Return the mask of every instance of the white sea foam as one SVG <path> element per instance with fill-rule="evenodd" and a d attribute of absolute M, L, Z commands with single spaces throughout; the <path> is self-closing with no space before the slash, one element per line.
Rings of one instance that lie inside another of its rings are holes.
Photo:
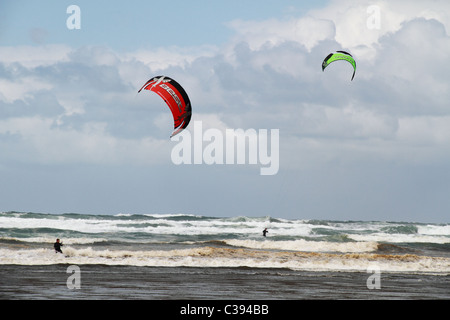
<path fill-rule="evenodd" d="M 55 242 L 56 237 L 52 236 L 43 236 L 39 237 L 35 237 L 21 238 L 20 239 L 12 237 L 0 237 L 0 240 L 19 241 L 25 243 L 46 243 L 51 244 Z M 75 237 L 71 238 L 69 237 L 65 237 L 64 242 L 72 245 L 79 244 L 85 245 L 90 244 L 99 243 L 109 241 L 105 238 L 85 237 Z"/>
<path fill-rule="evenodd" d="M 434 235 L 445 236 L 450 237 L 450 225 L 419 225 L 418 228 L 418 233 L 424 235 Z"/>
<path fill-rule="evenodd" d="M 59 263 L 80 265 L 87 264 L 118 265 L 171 267 L 241 267 L 266 268 L 286 268 L 294 270 L 333 271 L 359 271 L 365 272 L 369 266 L 375 265 L 385 272 L 405 272 L 450 274 L 450 258 L 436 258 L 411 255 L 401 256 L 393 256 L 370 254 L 365 254 L 287 253 L 276 253 L 268 251 L 258 251 L 238 249 L 234 250 L 205 247 L 199 248 L 176 250 L 133 251 L 129 250 L 95 250 L 91 248 L 78 249 L 66 248 L 64 255 L 58 254 L 48 249 L 30 249 L 18 250 L 0 249 L 0 264 L 41 265 L 47 265 Z"/>
<path fill-rule="evenodd" d="M 362 235 L 354 234 L 347 236 L 351 239 L 357 241 L 387 242 L 388 243 L 432 243 L 443 244 L 450 243 L 450 237 L 437 235 L 437 236 L 430 235 L 412 234 L 397 234 L 377 233 L 370 234 Z"/>
<path fill-rule="evenodd" d="M 282 241 L 267 241 L 245 240 L 226 240 L 225 242 L 230 245 L 238 247 L 242 247 L 258 249 L 265 249 L 286 250 L 295 251 L 318 252 L 346 252 L 350 253 L 363 252 L 372 252 L 377 250 L 378 243 L 373 241 L 367 242 L 338 242 L 316 241 L 310 241 L 299 239 L 300 240 Z"/>
<path fill-rule="evenodd" d="M 300 270 L 365 270 L 370 263 L 377 263 L 381 269 L 402 272 L 450 272 L 447 244 L 450 243 L 449 225 L 377 222 L 360 222 L 273 219 L 269 217 L 242 217 L 218 218 L 179 214 L 134 215 L 124 214 L 113 216 L 79 215 L 75 214 L 60 215 L 21 213 L 0 213 L 0 264 L 43 265 L 63 263 L 80 265 L 87 264 L 152 266 L 232 267 L 285 268 Z M 56 254 L 51 247 L 56 237 L 62 238 L 64 255 Z M 396 244 L 388 247 L 389 256 L 379 254 L 379 244 Z M 426 254 L 429 247 L 433 248 L 432 255 L 437 257 L 403 255 L 407 252 Z M 267 227 L 270 231 L 266 239 L 262 235 L 262 230 Z M 409 244 L 400 248 L 404 242 Z"/>

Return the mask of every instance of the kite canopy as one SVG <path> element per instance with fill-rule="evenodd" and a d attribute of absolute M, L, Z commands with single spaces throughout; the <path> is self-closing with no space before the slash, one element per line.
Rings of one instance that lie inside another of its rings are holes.
<path fill-rule="evenodd" d="M 178 82 L 166 76 L 158 76 L 152 78 L 145 83 L 138 93 L 143 89 L 155 92 L 166 102 L 172 113 L 174 120 L 174 131 L 170 137 L 171 138 L 186 128 L 190 121 L 192 112 L 191 105 L 188 95 Z"/>
<path fill-rule="evenodd" d="M 354 78 L 356 70 L 356 63 L 354 59 L 350 53 L 343 51 L 337 51 L 334 53 L 330 53 L 324 60 L 322 64 L 322 70 L 324 71 L 325 68 L 331 63 L 338 60 L 345 60 L 349 62 L 353 67 L 354 71 L 351 80 Z"/>

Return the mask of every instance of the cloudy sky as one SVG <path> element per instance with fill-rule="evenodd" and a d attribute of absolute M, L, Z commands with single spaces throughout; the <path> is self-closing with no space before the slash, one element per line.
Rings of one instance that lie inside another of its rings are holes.
<path fill-rule="evenodd" d="M 243 0 L 214 1 L 200 0 L 163 2 L 159 1 L 5 0 L 0 3 L 0 211 L 67 212 L 102 214 L 131 213 L 187 213 L 214 216 L 267 216 L 298 219 L 376 220 L 434 222 L 450 222 L 450 63 L 450 5 L 449 1 L 357 1 Z M 273 175 L 260 175 L 261 164 L 174 164 L 172 150 L 189 135 L 205 138 L 194 134 L 194 123 L 201 123 L 203 130 L 213 129 L 225 133 L 227 129 L 279 130 L 279 171 Z M 177 142 L 169 139 L 173 126 L 172 116 L 163 101 L 153 92 L 136 92 L 148 79 L 158 75 L 166 75 L 178 80 L 189 94 L 193 110 L 192 122 Z M 322 59 L 335 50 L 350 51 L 358 63 L 355 78 L 350 81 L 353 70 L 347 62 L 335 62 L 322 72 Z M 79 12 L 67 9 L 74 4 L 78 6 Z"/>

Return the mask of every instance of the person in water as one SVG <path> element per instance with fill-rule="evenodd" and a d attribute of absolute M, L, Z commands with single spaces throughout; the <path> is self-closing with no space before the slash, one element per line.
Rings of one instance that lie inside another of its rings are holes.
<path fill-rule="evenodd" d="M 263 236 L 266 237 L 266 235 L 268 232 L 268 231 L 266 227 L 263 231 Z"/>
<path fill-rule="evenodd" d="M 56 253 L 63 253 L 61 249 L 61 246 L 63 246 L 62 242 L 60 242 L 60 239 L 56 239 L 56 242 L 54 244 L 54 248 Z"/>

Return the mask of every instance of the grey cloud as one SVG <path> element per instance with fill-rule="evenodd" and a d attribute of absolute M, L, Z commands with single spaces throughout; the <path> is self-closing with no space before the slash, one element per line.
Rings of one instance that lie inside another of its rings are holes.
<path fill-rule="evenodd" d="M 309 45 L 305 46 L 291 31 L 287 37 L 278 37 L 277 32 L 285 32 L 285 25 L 274 23 L 279 28 L 270 36 L 277 41 L 266 42 L 262 32 L 253 43 L 245 36 L 259 32 L 254 28 L 221 50 L 190 54 L 188 59 L 176 54 L 162 64 L 157 59 L 166 55 L 165 49 L 147 57 L 145 52 L 120 54 L 106 47 L 63 48 L 50 59 L 51 48 L 41 48 L 37 57 L 30 57 L 23 52 L 0 63 L 0 148 L 1 189 L 16 206 L 22 191 L 22 180 L 40 187 L 44 178 L 53 185 L 43 188 L 38 201 L 45 210 L 50 210 L 57 194 L 58 210 L 101 210 L 109 205 L 108 210 L 185 210 L 202 214 L 269 214 L 282 216 L 349 219 L 433 219 L 441 221 L 450 207 L 445 197 L 449 192 L 448 174 L 450 127 L 448 63 L 449 39 L 442 24 L 436 20 L 412 19 L 378 40 L 371 48 L 364 46 L 344 48 L 332 36 L 334 32 L 330 22 L 319 23 L 327 33 L 318 40 L 302 32 Z M 187 90 L 193 105 L 194 117 L 205 120 L 204 127 L 219 125 L 232 128 L 280 129 L 280 172 L 275 176 L 261 178 L 254 167 L 220 166 L 174 166 L 170 161 L 172 119 L 169 110 L 158 96 L 149 92 L 136 93 L 140 86 L 153 75 L 166 74 L 178 80 Z M 354 81 L 350 81 L 351 71 L 346 63 L 337 63 L 325 72 L 321 70 L 322 60 L 328 53 L 340 49 L 354 51 L 358 66 Z M 181 203 L 170 202 L 168 198 L 180 180 L 184 182 Z M 83 194 L 86 201 L 81 204 L 71 202 L 72 193 Z M 229 200 L 236 200 L 238 208 L 228 207 Z M 113 205 L 106 204 L 112 193 L 116 199 Z M 28 185 L 26 194 L 30 195 L 35 191 Z M 66 188 L 54 187 L 62 182 Z M 10 48 L 1 52 L 15 52 Z M 75 207 L 67 209 L 67 202 Z"/>
<path fill-rule="evenodd" d="M 290 40 L 274 44 L 268 43 L 252 49 L 247 42 L 236 43 L 230 52 L 196 58 L 180 66 L 170 66 L 160 72 L 170 75 L 180 80 L 187 88 L 193 104 L 194 113 L 219 114 L 222 120 L 230 126 L 249 128 L 282 128 L 285 134 L 320 138 L 327 137 L 365 138 L 392 137 L 397 129 L 399 117 L 427 114 L 447 114 L 446 103 L 449 99 L 448 80 L 444 77 L 445 61 L 449 40 L 442 25 L 434 20 L 415 19 L 406 23 L 395 33 L 382 37 L 379 42 L 375 60 L 356 57 L 358 65 L 354 81 L 350 81 L 351 70 L 348 65 L 337 63 L 322 73 L 321 62 L 329 52 L 339 49 L 339 44 L 333 40 L 320 40 L 309 51 L 300 43 Z M 163 117 L 171 122 L 171 116 L 166 106 L 149 93 L 136 94 L 139 85 L 155 74 L 143 63 L 136 60 L 125 59 L 105 46 L 79 48 L 70 52 L 67 61 L 58 61 L 53 64 L 27 68 L 16 63 L 14 70 L 9 66 L 3 65 L 1 75 L 4 80 L 17 79 L 23 76 L 33 77 L 51 84 L 52 88 L 38 90 L 29 104 L 17 101 L 5 105 L 2 109 L 3 114 L 58 116 L 60 127 L 81 130 L 84 124 L 91 122 L 105 123 L 107 132 L 113 136 L 133 139 L 151 136 L 161 138 L 165 135 L 156 124 L 157 119 Z M 412 39 L 413 35 L 425 40 L 427 45 L 424 49 Z M 70 109 L 71 100 L 75 108 L 74 112 L 63 112 L 62 106 Z M 433 47 L 440 49 L 435 55 Z"/>

